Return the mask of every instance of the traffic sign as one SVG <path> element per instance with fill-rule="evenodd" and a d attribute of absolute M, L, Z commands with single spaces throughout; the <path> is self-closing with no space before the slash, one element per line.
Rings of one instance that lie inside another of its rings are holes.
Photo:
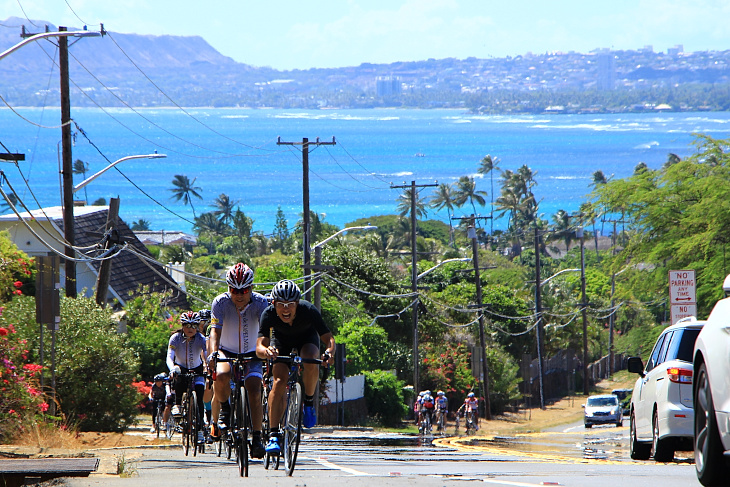
<path fill-rule="evenodd" d="M 697 309 L 696 302 L 696 283 L 694 270 L 669 270 L 669 295 L 670 299 L 672 324 L 676 323 L 679 319 L 692 316 L 696 316 Z"/>

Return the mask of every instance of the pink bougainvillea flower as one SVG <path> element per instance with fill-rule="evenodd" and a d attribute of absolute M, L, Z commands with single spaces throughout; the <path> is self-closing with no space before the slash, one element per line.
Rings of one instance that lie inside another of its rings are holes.
<path fill-rule="evenodd" d="M 17 288 L 19 288 L 23 286 L 23 283 L 20 281 L 16 281 L 12 284 Z"/>
<path fill-rule="evenodd" d="M 8 330 L 6 328 L 2 327 L 0 327 L 0 336 L 6 336 L 8 334 Z"/>
<path fill-rule="evenodd" d="M 49 406 L 46 402 L 42 402 L 44 403 L 39 404 L 39 407 L 42 412 L 46 412 L 48 410 Z"/>

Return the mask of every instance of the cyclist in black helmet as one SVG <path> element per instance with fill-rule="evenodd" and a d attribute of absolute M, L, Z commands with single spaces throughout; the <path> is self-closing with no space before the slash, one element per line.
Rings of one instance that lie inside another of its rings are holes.
<path fill-rule="evenodd" d="M 300 288 L 292 280 L 282 280 L 275 285 L 271 293 L 272 304 L 265 309 L 261 316 L 256 352 L 259 357 L 265 359 L 274 359 L 280 354 L 285 355 L 295 348 L 301 358 L 320 358 L 320 341 L 326 346 L 325 354 L 321 356 L 323 363 L 328 365 L 333 359 L 335 351 L 335 341 L 331 332 L 324 322 L 320 313 L 312 303 L 301 299 Z M 275 363 L 273 367 L 274 381 L 269 399 L 269 415 L 272 432 L 276 430 L 285 410 L 283 401 L 288 377 L 288 366 L 284 363 Z M 313 400 L 318 378 L 318 364 L 304 364 L 302 377 L 304 383 L 303 416 L 302 420 L 304 427 L 311 428 L 317 423 Z M 278 436 L 273 434 L 265 450 L 271 454 L 281 451 Z M 272 329 L 274 338 L 270 338 Z"/>

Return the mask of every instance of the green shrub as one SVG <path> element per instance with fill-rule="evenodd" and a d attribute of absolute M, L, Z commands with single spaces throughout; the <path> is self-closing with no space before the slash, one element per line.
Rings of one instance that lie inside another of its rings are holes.
<path fill-rule="evenodd" d="M 365 372 L 365 397 L 370 417 L 385 426 L 396 426 L 400 425 L 402 418 L 407 414 L 408 409 L 404 401 L 403 386 L 403 382 L 399 380 L 392 374 L 386 371 L 378 370 L 370 372 Z"/>

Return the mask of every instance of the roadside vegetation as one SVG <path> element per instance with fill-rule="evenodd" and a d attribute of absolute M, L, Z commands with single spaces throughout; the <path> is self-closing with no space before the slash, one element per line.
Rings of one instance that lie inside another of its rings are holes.
<path fill-rule="evenodd" d="M 726 153 L 730 141 L 697 136 L 695 155 L 683 160 L 670 153 L 664 166 L 654 171 L 640 162 L 631 177 L 616 180 L 596 171 L 593 191 L 577 216 L 560 211 L 545 220 L 532 191 L 539 179 L 526 165 L 516 171 L 500 170 L 498 158 L 487 156 L 475 165 L 482 179 L 465 176 L 451 185 L 443 183 L 430 194 L 418 193 L 417 202 L 418 300 L 411 294 L 410 243 L 410 194 L 400 195 L 397 215 L 377 215 L 352 221 L 348 226 L 375 224 L 375 231 L 353 231 L 329 241 L 322 253 L 322 264 L 331 268 L 320 276 L 322 316 L 347 350 L 346 374 L 365 373 L 371 424 L 396 425 L 406 416 L 413 375 L 413 305 L 418 308 L 420 388 L 445 391 L 454 411 L 470 391 L 481 391 L 473 372 L 473 358 L 479 347 L 479 313 L 485 320 L 491 413 L 497 416 L 522 402 L 520 365 L 525 353 L 536 357 L 535 270 L 538 251 L 543 281 L 555 275 L 541 287 L 545 358 L 569 350 L 580 354 L 583 339 L 580 272 L 559 272 L 582 267 L 577 228 L 583 228 L 589 361 L 594 361 L 608 354 L 609 322 L 613 317 L 615 353 L 645 356 L 669 319 L 667 272 L 671 269 L 695 269 L 697 277 L 698 315 L 703 318 L 722 294 L 721 284 L 728 271 L 726 250 L 730 195 L 730 159 Z M 45 339 L 43 366 L 40 357 L 39 325 L 35 324 L 34 263 L 10 243 L 8 235 L 0 235 L 0 300 L 0 442 L 7 442 L 41 424 L 79 430 L 122 431 L 135 421 L 150 377 L 164 370 L 166 344 L 182 310 L 164 308 L 165 297 L 140 290 L 140 296 L 126 303 L 126 332 L 119 333 L 112 309 L 97 307 L 93 300 L 61 298 L 61 326 L 56 335 L 56 398 L 50 392 L 51 340 Z M 196 209 L 197 247 L 165 246 L 150 249 L 159 260 L 185 262 L 187 271 L 209 279 L 187 281 L 190 310 L 205 308 L 224 287 L 220 275 L 232 264 L 241 260 L 255 268 L 257 283 L 272 283 L 283 278 L 302 278 L 301 221 L 292 225 L 279 207 L 272 234 L 252 231 L 253 223 L 230 196 L 221 195 L 206 209 L 194 180 L 178 174 L 173 184 L 173 198 Z M 452 225 L 428 218 L 429 212 L 464 208 L 481 213 L 494 201 L 494 219 L 506 219 L 505 231 L 491 231 L 490 221 L 476 221 L 482 304 L 479 310 L 472 262 L 443 260 L 472 258 L 472 241 L 467 235 L 467 220 Z M 326 222 L 324 215 L 311 212 L 311 243 L 320 242 L 341 229 Z M 612 233 L 616 221 L 611 248 L 599 247 L 597 236 Z M 268 284 L 260 284 L 257 290 L 266 293 Z"/>

